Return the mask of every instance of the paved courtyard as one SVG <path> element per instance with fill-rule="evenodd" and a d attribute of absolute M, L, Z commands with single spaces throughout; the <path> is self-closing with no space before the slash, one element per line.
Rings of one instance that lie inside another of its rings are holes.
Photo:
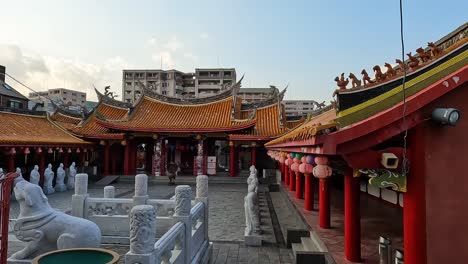
<path fill-rule="evenodd" d="M 270 209 L 265 199 L 265 195 L 260 187 L 260 196 L 259 200 L 261 212 L 262 232 L 263 247 L 248 247 L 244 245 L 244 239 L 243 235 L 245 224 L 244 205 L 244 197 L 247 191 L 247 184 L 209 184 L 209 205 L 210 209 L 209 222 L 209 232 L 210 240 L 214 243 L 211 263 L 292 263 L 292 252 L 276 242 L 275 233 L 270 216 Z M 55 193 L 48 196 L 49 202 L 51 206 L 63 212 L 68 212 L 71 208 L 71 197 L 74 191 L 69 191 L 61 193 Z M 175 186 L 161 185 L 152 184 L 148 188 L 149 198 L 164 199 L 170 199 L 174 194 Z M 132 197 L 134 192 L 133 184 L 128 183 L 118 183 L 113 185 L 116 189 L 115 196 L 121 198 Z M 14 235 L 10 234 L 9 250 L 9 256 L 24 246 L 23 243 L 15 240 Z M 90 185 L 88 192 L 91 197 L 103 197 L 103 186 Z M 104 245 L 103 247 L 116 251 L 121 255 L 125 254 L 128 250 L 128 246 Z M 19 207 L 15 200 L 11 205 L 10 218 L 15 219 L 19 213 Z M 194 196 L 195 186 L 192 186 Z M 123 263 L 123 257 L 120 262 Z"/>

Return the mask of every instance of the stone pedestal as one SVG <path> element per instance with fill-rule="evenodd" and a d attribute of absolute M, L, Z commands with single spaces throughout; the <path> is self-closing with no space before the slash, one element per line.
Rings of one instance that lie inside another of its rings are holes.
<path fill-rule="evenodd" d="M 254 235 L 248 235 L 244 236 L 245 244 L 245 245 L 250 246 L 261 246 L 262 244 L 262 239 L 261 235 L 257 235 L 253 234 Z"/>
<path fill-rule="evenodd" d="M 32 263 L 32 259 L 17 260 L 15 259 L 8 258 L 7 260 L 7 264 L 30 264 Z"/>

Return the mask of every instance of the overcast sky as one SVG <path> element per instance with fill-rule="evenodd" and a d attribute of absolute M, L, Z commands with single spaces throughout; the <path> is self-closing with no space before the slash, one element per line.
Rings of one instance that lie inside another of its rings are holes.
<path fill-rule="evenodd" d="M 9 73 L 37 90 L 60 87 L 82 90 L 88 93 L 88 99 L 97 99 L 92 89 L 93 84 L 100 89 L 109 84 L 117 94 L 121 94 L 122 69 L 160 68 L 162 59 L 163 69 L 176 69 L 189 72 L 197 68 L 222 67 L 235 67 L 239 76 L 246 74 L 242 87 L 267 87 L 271 84 L 281 88 L 290 83 L 285 99 L 310 99 L 330 101 L 335 86 L 334 77 L 344 72 L 360 73 L 364 67 L 370 72 L 374 65 L 393 61 L 401 55 L 399 32 L 399 8 L 397 0 L 377 1 L 364 0 L 356 1 L 251 1 L 247 0 L 225 1 L 143 1 L 91 0 L 69 1 L 61 0 L 23 1 L 19 0 L 13 1 L 0 0 L 0 64 L 5 65 Z M 404 1 L 405 35 L 406 49 L 410 51 L 431 41 L 435 41 L 467 21 L 468 0 L 428 1 Z M 10 80 L 11 85 L 25 93 L 29 92 Z"/>

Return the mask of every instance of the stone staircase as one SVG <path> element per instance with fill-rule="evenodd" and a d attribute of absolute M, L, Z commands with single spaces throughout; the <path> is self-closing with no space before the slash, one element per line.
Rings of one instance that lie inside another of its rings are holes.
<path fill-rule="evenodd" d="M 328 250 L 326 246 L 320 239 L 314 231 L 310 231 L 310 237 L 305 236 L 300 238 L 301 242 L 299 243 L 291 243 L 295 263 L 301 264 L 300 263 L 328 264 L 335 263 L 332 257 L 328 254 Z"/>

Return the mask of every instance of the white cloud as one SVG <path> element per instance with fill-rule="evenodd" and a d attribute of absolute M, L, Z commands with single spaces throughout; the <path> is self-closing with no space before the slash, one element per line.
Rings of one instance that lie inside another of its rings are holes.
<path fill-rule="evenodd" d="M 177 51 L 178 50 L 183 49 L 184 46 L 182 42 L 181 42 L 175 37 L 173 37 L 163 45 L 164 48 L 169 50 L 173 52 Z"/>
<path fill-rule="evenodd" d="M 187 70 L 194 70 L 184 66 L 190 65 L 190 67 L 193 67 L 193 62 L 198 60 L 198 57 L 189 50 L 186 47 L 185 43 L 179 40 L 176 36 L 172 36 L 169 40 L 165 41 L 158 40 L 155 38 L 151 38 L 146 41 L 150 48 L 151 57 L 158 67 L 162 64 L 162 69 L 177 69 L 182 71 Z"/>
<path fill-rule="evenodd" d="M 201 39 L 206 40 L 210 38 L 210 35 L 208 33 L 204 32 L 199 35 Z"/>
<path fill-rule="evenodd" d="M 0 45 L 0 64 L 6 66 L 6 72 L 36 91 L 41 91 L 53 88 L 62 87 L 87 92 L 87 100 L 97 100 L 96 95 L 94 91 L 93 84 L 99 89 L 103 89 L 104 86 L 111 85 L 111 89 L 117 94 L 121 95 L 121 79 L 122 69 L 129 67 L 128 63 L 122 58 L 118 56 L 108 59 L 100 65 L 85 62 L 75 59 L 59 58 L 48 56 L 37 56 L 25 54 L 20 47 L 13 45 Z M 10 85 L 27 96 L 31 91 L 17 83 L 6 78 Z"/>

